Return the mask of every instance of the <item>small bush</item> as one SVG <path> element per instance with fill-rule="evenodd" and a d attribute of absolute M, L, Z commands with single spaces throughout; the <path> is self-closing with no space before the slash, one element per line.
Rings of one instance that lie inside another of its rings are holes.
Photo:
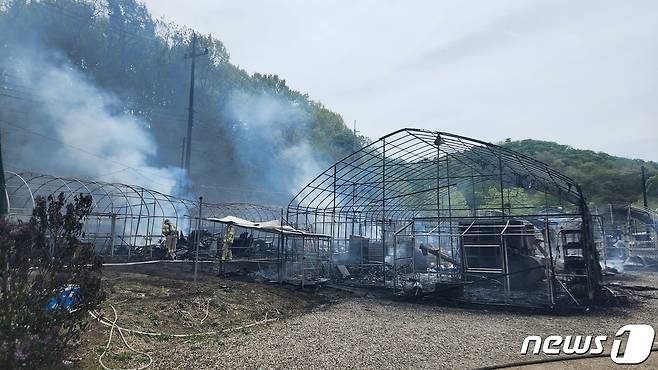
<path fill-rule="evenodd" d="M 49 368 L 58 366 L 75 344 L 79 343 L 80 335 L 89 323 L 88 311 L 97 308 L 104 296 L 101 284 L 101 260 L 94 254 L 93 246 L 81 244 L 79 240 L 84 222 L 92 210 L 92 198 L 88 195 L 76 196 L 72 203 L 66 204 L 63 193 L 56 197 L 38 198 L 30 222 L 11 222 L 4 218 L 0 219 L 0 369 L 21 368 Z M 74 287 L 78 294 L 67 303 L 74 302 L 73 306 L 67 307 L 55 297 L 60 297 L 65 287 Z"/>

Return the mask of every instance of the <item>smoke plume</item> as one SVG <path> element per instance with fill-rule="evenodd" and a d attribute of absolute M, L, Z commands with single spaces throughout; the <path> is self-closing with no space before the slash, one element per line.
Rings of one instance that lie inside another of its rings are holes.
<path fill-rule="evenodd" d="M 64 57 L 56 53 L 40 53 L 33 50 L 23 50 L 2 66 L 4 70 L 9 71 L 29 87 L 30 115 L 14 116 L 14 124 L 29 127 L 29 131 L 15 130 L 21 141 L 11 153 L 18 156 L 12 162 L 23 168 L 56 175 L 85 177 L 105 181 L 141 185 L 170 195 L 178 189 L 177 180 L 182 179 L 180 168 L 155 166 L 157 155 L 157 145 L 149 133 L 147 124 L 122 110 L 121 102 L 113 95 L 100 89 Z M 28 126 L 20 122 L 31 121 Z"/>
<path fill-rule="evenodd" d="M 231 94 L 224 113 L 237 124 L 236 146 L 235 153 L 241 166 L 250 171 L 243 171 L 243 175 L 255 187 L 272 189 L 269 199 L 274 199 L 280 202 L 286 202 L 323 170 L 330 161 L 319 152 L 309 140 L 309 132 L 312 119 L 307 111 L 295 103 L 269 93 L 254 94 L 241 91 L 236 91 Z"/>

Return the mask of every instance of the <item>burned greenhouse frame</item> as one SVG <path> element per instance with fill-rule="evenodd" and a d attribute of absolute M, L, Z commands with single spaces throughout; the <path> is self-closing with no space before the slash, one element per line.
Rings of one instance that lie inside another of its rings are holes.
<path fill-rule="evenodd" d="M 320 274 L 345 284 L 385 287 L 402 294 L 448 294 L 464 301 L 537 306 L 584 305 L 592 301 L 598 292 L 601 275 L 591 216 L 580 187 L 576 182 L 539 161 L 496 145 L 453 134 L 406 128 L 387 135 L 344 158 L 320 174 L 296 195 L 288 206 L 285 218 L 294 228 L 331 236 L 331 242 L 326 248 Z M 297 270 L 291 265 L 288 269 L 295 276 L 304 276 L 309 272 Z M 293 260 L 284 258 L 281 263 L 290 264 Z"/>
<path fill-rule="evenodd" d="M 612 203 L 596 207 L 595 212 L 600 220 L 605 235 L 604 242 L 605 246 L 602 256 L 605 262 L 617 270 L 632 269 L 658 269 L 658 213 L 652 209 L 621 203 Z"/>
<path fill-rule="evenodd" d="M 199 213 L 199 202 L 169 195 L 139 186 L 25 172 L 21 173 L 6 171 L 6 196 L 9 206 L 9 218 L 26 221 L 32 214 L 36 197 L 41 196 L 46 197 L 63 193 L 66 200 L 70 202 L 77 194 L 88 194 L 92 196 L 93 204 L 92 211 L 84 226 L 82 242 L 94 245 L 97 253 L 111 260 L 158 259 L 152 251 L 163 242 L 161 228 L 165 219 L 171 220 L 186 237 L 181 238 L 191 244 L 195 238 L 193 231 L 199 229 L 202 248 L 200 255 L 203 259 L 215 257 L 217 250 L 217 240 L 221 238 L 223 231 L 221 226 L 206 219 L 214 217 L 236 216 L 257 221 L 267 221 L 280 218 L 281 208 L 244 203 L 203 203 Z"/>

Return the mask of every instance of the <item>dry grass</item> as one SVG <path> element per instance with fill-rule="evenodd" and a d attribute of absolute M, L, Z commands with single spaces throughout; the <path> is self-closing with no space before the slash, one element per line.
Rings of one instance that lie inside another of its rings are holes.
<path fill-rule="evenodd" d="M 132 272 L 105 270 L 104 277 L 108 297 L 100 312 L 107 321 L 112 322 L 114 318 L 110 304 L 116 308 L 119 316 L 117 324 L 128 329 L 165 334 L 158 337 L 130 335 L 126 338 L 134 347 L 151 353 L 155 360 L 153 368 L 163 368 L 167 358 L 174 353 L 184 353 L 207 340 L 209 336 L 184 338 L 172 338 L 171 334 L 192 334 L 238 327 L 268 318 L 286 318 L 304 313 L 323 302 L 323 297 L 265 284 L 221 279 L 207 274 L 200 277 L 198 286 L 191 281 L 191 276 L 188 272 L 161 270 L 156 276 L 150 267 L 149 271 Z M 89 332 L 84 336 L 82 350 L 76 355 L 83 359 L 81 366 L 85 368 L 98 368 L 97 358 L 105 349 L 109 328 L 94 321 Z M 103 360 L 107 366 L 121 368 L 135 367 L 149 360 L 143 356 L 136 355 L 124 347 L 118 335 Z"/>

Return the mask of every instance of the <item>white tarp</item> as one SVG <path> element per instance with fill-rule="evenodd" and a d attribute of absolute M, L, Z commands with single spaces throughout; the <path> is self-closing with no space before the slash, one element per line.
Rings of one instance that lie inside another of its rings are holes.
<path fill-rule="evenodd" d="M 330 235 L 318 234 L 298 230 L 288 225 L 281 225 L 281 220 L 274 220 L 263 222 L 254 222 L 246 220 L 233 216 L 227 216 L 223 218 L 207 218 L 208 221 L 226 224 L 232 224 L 239 227 L 264 231 L 292 236 L 318 237 L 319 238 L 330 238 Z"/>

